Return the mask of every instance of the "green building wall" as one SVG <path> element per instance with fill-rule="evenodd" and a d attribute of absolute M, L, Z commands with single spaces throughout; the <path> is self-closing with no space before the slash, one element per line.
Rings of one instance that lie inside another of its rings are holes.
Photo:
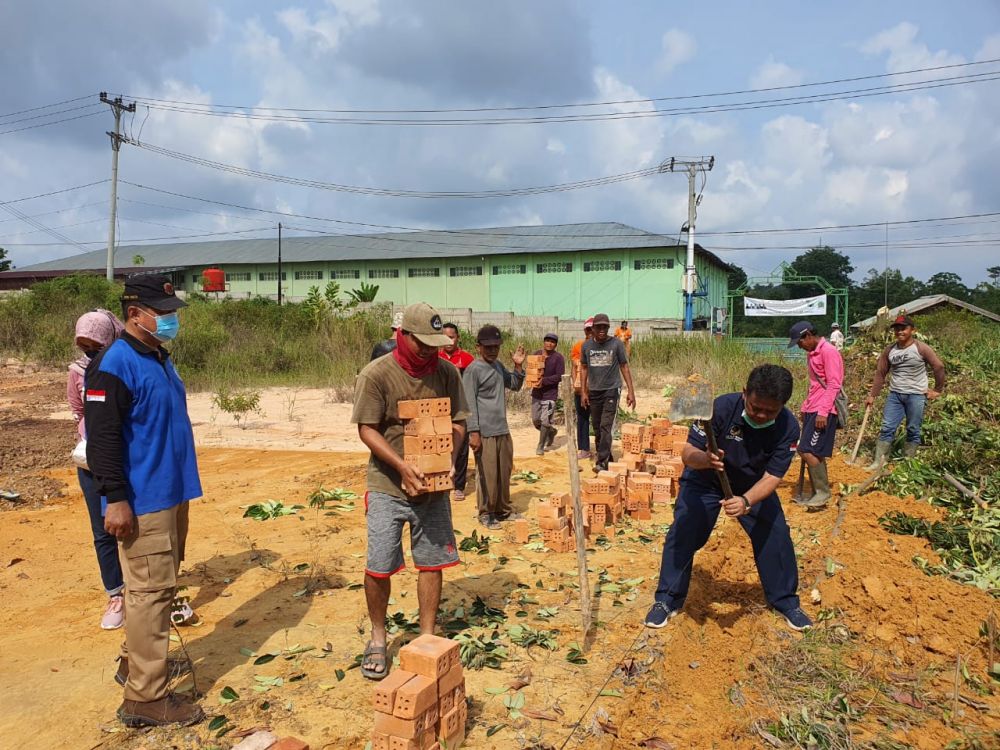
<path fill-rule="evenodd" d="M 616 319 L 683 318 L 683 297 L 681 293 L 686 247 L 662 248 L 394 260 L 388 261 L 283 262 L 283 295 L 296 299 L 305 297 L 314 285 L 322 291 L 332 279 L 340 285 L 343 295 L 364 283 L 379 285 L 378 300 L 404 304 L 427 299 L 441 307 L 582 319 L 601 309 Z M 276 263 L 268 264 L 223 264 L 231 297 L 276 296 Z M 710 317 L 713 307 L 725 307 L 728 284 L 728 272 L 709 259 L 698 254 L 695 264 L 708 297 L 695 299 L 695 317 Z M 199 292 L 202 268 L 189 268 L 184 275 L 183 289 Z"/>

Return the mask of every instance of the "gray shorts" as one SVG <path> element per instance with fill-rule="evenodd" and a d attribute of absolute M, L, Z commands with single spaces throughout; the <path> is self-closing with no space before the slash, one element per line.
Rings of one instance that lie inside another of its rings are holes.
<path fill-rule="evenodd" d="M 533 426 L 537 429 L 543 426 L 550 427 L 554 426 L 553 423 L 556 402 L 552 400 L 548 400 L 532 399 L 531 406 L 531 419 Z"/>
<path fill-rule="evenodd" d="M 446 496 L 437 499 L 414 503 L 382 493 L 370 491 L 365 494 L 367 528 L 367 552 L 366 573 L 376 578 L 388 578 L 405 567 L 402 543 L 403 526 L 409 522 L 412 559 L 418 571 L 433 571 L 457 565 L 459 560 L 451 515 L 450 498 Z"/>

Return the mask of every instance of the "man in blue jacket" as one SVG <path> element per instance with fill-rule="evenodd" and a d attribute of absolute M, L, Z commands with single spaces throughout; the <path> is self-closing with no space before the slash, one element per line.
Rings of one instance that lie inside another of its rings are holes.
<path fill-rule="evenodd" d="M 813 624 L 801 607 L 798 596 L 798 573 L 794 548 L 776 490 L 794 458 L 800 431 L 796 418 L 785 406 L 793 391 L 792 373 L 782 367 L 767 363 L 754 368 L 742 393 L 723 394 L 714 401 L 712 426 L 720 451 L 714 455 L 707 447 L 707 435 L 698 423 L 691 427 L 682 457 L 686 467 L 681 479 L 681 490 L 675 505 L 674 523 L 670 527 L 663 547 L 659 580 L 654 603 L 645 619 L 646 627 L 661 628 L 682 609 L 690 582 L 694 555 L 707 542 L 721 510 L 739 522 L 750 538 L 756 565 L 767 602 L 782 615 L 791 629 L 804 630 Z M 724 500 L 717 471 L 725 471 L 735 496 Z"/>
<path fill-rule="evenodd" d="M 87 460 L 105 504 L 105 530 L 116 536 L 125 583 L 125 636 L 117 681 L 124 683 L 124 700 L 117 715 L 126 726 L 192 725 L 205 717 L 200 707 L 168 691 L 168 679 L 180 670 L 168 670 L 169 631 L 178 570 L 183 557 L 188 524 L 188 501 L 202 495 L 184 386 L 161 344 L 174 338 L 178 329 L 177 310 L 186 305 L 177 297 L 167 275 L 154 274 L 128 277 L 122 299 L 125 333 L 93 359 L 85 374 L 84 412 L 87 429 Z"/>

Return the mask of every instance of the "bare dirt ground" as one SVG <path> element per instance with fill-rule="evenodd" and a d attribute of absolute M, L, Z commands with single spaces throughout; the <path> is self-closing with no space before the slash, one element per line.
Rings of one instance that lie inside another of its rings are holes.
<path fill-rule="evenodd" d="M 0 486 L 14 485 L 26 500 L 0 514 L 0 664 L 0 746 L 50 748 L 228 748 L 240 732 L 259 725 L 305 738 L 315 748 L 364 748 L 370 728 L 371 685 L 352 667 L 366 640 L 367 619 L 361 590 L 365 548 L 363 507 L 302 511 L 262 523 L 243 517 L 244 506 L 272 499 L 299 505 L 320 485 L 363 492 L 366 458 L 348 421 L 349 405 L 333 403 L 323 391 L 298 391 L 290 421 L 287 390 L 268 391 L 263 412 L 244 431 L 211 409 L 207 395 L 192 396 L 205 498 L 192 504 L 192 529 L 181 577 L 202 624 L 180 630 L 207 714 L 227 716 L 229 732 L 204 724 L 184 730 L 126 731 L 113 720 L 122 693 L 112 679 L 121 632 L 103 632 L 96 626 L 104 604 L 84 506 L 67 456 L 75 438 L 62 401 L 63 373 L 0 371 Z M 697 560 L 686 611 L 662 631 L 649 631 L 641 623 L 655 586 L 662 537 L 671 514 L 663 507 L 651 522 L 627 524 L 590 552 L 590 584 L 605 582 L 594 603 L 598 626 L 584 645 L 586 664 L 567 661 L 570 644 L 580 642 L 576 556 L 533 550 L 493 533 L 488 555 L 465 551 L 462 565 L 445 572 L 442 626 L 467 613 L 476 596 L 507 614 L 499 632 L 515 624 L 557 630 L 558 651 L 512 646 L 501 669 L 468 670 L 469 748 L 627 748 L 655 735 L 676 748 L 753 748 L 769 746 L 763 728 L 789 706 L 774 689 L 775 658 L 809 648 L 764 606 L 748 542 L 738 524 L 722 520 Z M 922 539 L 888 535 L 877 518 L 892 508 L 936 518 L 932 506 L 873 492 L 851 502 L 835 537 L 836 509 L 811 514 L 785 503 L 799 557 L 804 607 L 842 635 L 845 665 L 854 675 L 871 675 L 887 686 L 892 710 L 852 724 L 854 748 L 880 737 L 887 747 L 941 748 L 964 737 L 979 736 L 991 748 L 1000 730 L 1000 701 L 956 677 L 956 664 L 981 677 L 992 655 L 978 630 L 998 604 L 978 590 L 920 572 L 911 559 L 937 559 Z M 541 481 L 515 485 L 514 504 L 529 512 L 534 499 L 568 487 L 565 450 L 535 457 L 533 432 L 522 417 L 514 420 L 517 470 L 536 471 Z M 415 618 L 415 578 L 411 568 L 397 576 L 390 612 L 403 622 Z M 512 719 L 499 693 L 520 676 L 527 715 Z M 475 499 L 454 503 L 454 525 L 464 539 L 474 530 Z M 865 474 L 835 458 L 830 474 L 838 483 L 857 484 Z M 639 394 L 641 412 L 664 408 L 652 392 Z M 240 695 L 232 704 L 219 702 L 225 686 Z M 786 501 L 793 487 L 786 481 L 779 490 Z M 822 603 L 808 600 L 815 583 Z"/>

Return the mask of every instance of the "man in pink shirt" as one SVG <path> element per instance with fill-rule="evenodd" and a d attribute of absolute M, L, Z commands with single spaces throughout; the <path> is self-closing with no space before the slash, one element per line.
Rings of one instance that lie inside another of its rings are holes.
<path fill-rule="evenodd" d="M 801 321 L 791 326 L 789 347 L 797 346 L 807 352 L 807 363 L 810 382 L 808 394 L 800 409 L 803 422 L 802 432 L 798 445 L 798 451 L 808 467 L 814 492 L 812 496 L 801 503 L 808 507 L 819 508 L 826 506 L 832 496 L 827 469 L 826 459 L 832 456 L 838 420 L 835 402 L 842 386 L 844 374 L 844 365 L 840 351 L 823 337 L 818 337 L 816 328 L 810 321 Z"/>

